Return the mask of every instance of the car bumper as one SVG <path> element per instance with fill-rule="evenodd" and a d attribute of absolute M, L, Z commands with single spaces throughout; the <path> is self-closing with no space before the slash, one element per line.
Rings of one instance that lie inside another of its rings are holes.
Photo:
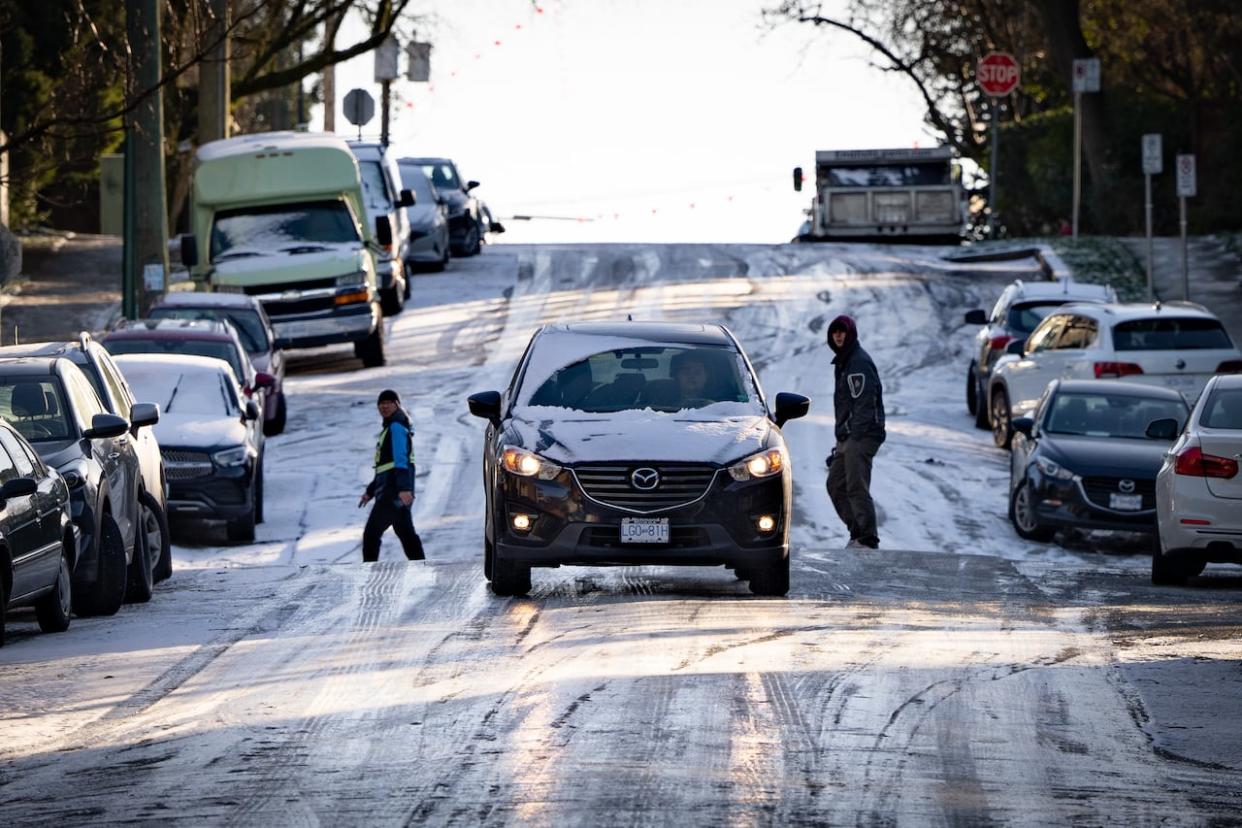
<path fill-rule="evenodd" d="M 1215 497 L 1208 489 L 1204 478 L 1178 475 L 1163 471 L 1157 480 L 1157 511 L 1161 547 L 1168 556 L 1193 556 L 1201 560 L 1242 563 L 1242 500 Z"/>
<path fill-rule="evenodd" d="M 306 348 L 341 343 L 360 341 L 371 335 L 380 323 L 380 313 L 376 304 L 359 302 L 355 304 L 316 312 L 272 318 L 272 323 L 277 335 L 288 339 L 292 348 Z"/>
<path fill-rule="evenodd" d="M 252 508 L 253 467 L 248 464 L 244 466 L 214 469 L 211 475 L 195 479 L 170 481 L 170 494 L 168 504 L 169 517 L 187 518 L 234 519 L 247 514 Z"/>
<path fill-rule="evenodd" d="M 1062 481 L 1032 474 L 1031 484 L 1035 497 L 1035 512 L 1039 522 L 1046 525 L 1087 529 L 1144 532 L 1154 532 L 1156 528 L 1156 512 L 1154 508 L 1126 511 L 1108 508 L 1088 497 L 1081 480 Z"/>
<path fill-rule="evenodd" d="M 678 507 L 640 514 L 593 500 L 583 492 L 572 475 L 564 471 L 555 481 L 542 481 L 505 474 L 500 499 L 501 514 L 493 514 L 497 556 L 531 566 L 588 565 L 724 565 L 747 568 L 788 558 L 790 481 L 786 474 L 765 480 L 736 482 L 721 469 L 699 499 Z M 671 538 L 668 543 L 623 543 L 620 538 L 621 525 L 624 518 L 668 518 Z M 522 534 L 511 528 L 513 514 L 525 514 L 533 520 L 531 531 Z M 777 524 L 770 533 L 760 533 L 754 524 L 760 515 L 771 515 Z"/>

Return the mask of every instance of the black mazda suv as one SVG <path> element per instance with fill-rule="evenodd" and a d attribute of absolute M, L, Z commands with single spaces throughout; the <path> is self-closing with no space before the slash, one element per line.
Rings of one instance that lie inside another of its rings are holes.
<path fill-rule="evenodd" d="M 778 394 L 770 411 L 750 363 L 736 339 L 722 326 L 624 322 L 546 326 L 534 334 L 505 392 L 482 392 L 469 398 L 470 413 L 488 420 L 483 457 L 486 504 L 484 573 L 496 595 L 521 595 L 530 590 L 530 567 L 565 565 L 722 565 L 732 568 L 759 595 L 785 595 L 789 586 L 789 523 L 792 481 L 789 455 L 779 426 L 808 412 L 810 399 L 796 394 Z"/>

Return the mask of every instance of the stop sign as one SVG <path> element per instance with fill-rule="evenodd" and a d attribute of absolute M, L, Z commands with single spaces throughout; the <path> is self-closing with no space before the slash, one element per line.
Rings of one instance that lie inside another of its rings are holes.
<path fill-rule="evenodd" d="M 991 96 L 1005 96 L 1018 86 L 1020 78 L 1020 69 L 1016 60 L 1011 54 L 1000 52 L 994 52 L 988 54 L 979 60 L 977 68 L 977 78 L 980 86 L 985 93 Z"/>

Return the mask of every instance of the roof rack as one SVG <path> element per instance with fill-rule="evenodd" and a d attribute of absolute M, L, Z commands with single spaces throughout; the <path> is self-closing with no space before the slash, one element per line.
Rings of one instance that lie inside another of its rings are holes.
<path fill-rule="evenodd" d="M 78 336 L 77 345 L 84 353 L 87 349 L 89 344 L 93 341 L 89 332 L 81 331 Z"/>

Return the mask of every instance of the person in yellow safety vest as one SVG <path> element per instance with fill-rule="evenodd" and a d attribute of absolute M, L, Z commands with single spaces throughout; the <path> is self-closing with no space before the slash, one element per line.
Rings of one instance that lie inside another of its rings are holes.
<path fill-rule="evenodd" d="M 425 556 L 421 540 L 414 527 L 412 517 L 414 494 L 415 461 L 413 445 L 413 431 L 407 414 L 401 406 L 397 392 L 388 388 L 379 394 L 377 408 L 383 420 L 383 429 L 379 435 L 375 454 L 374 477 L 360 498 L 359 509 L 374 499 L 375 503 L 365 526 L 362 547 L 364 563 L 378 561 L 382 535 L 391 526 L 402 544 L 406 557 L 410 560 L 423 560 Z"/>

